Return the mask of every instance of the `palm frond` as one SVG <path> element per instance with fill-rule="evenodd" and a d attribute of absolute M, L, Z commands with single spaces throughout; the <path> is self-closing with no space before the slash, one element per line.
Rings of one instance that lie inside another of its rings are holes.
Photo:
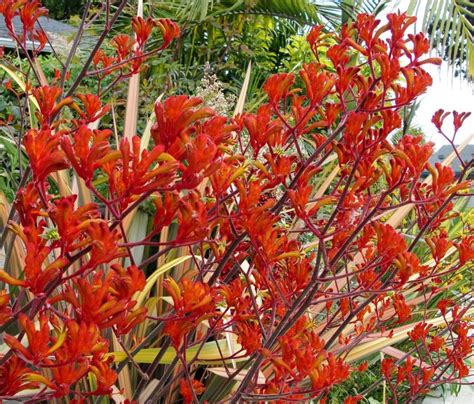
<path fill-rule="evenodd" d="M 472 80 L 474 77 L 474 1 L 464 0 L 430 0 L 428 1 L 412 0 L 410 4 L 409 11 L 413 13 L 421 7 L 425 7 L 423 11 L 423 30 L 430 34 L 430 45 L 435 52 L 442 57 L 453 67 L 464 72 L 468 79 Z"/>

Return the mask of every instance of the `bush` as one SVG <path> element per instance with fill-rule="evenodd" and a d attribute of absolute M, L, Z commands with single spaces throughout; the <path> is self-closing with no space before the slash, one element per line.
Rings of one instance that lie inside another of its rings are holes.
<path fill-rule="evenodd" d="M 38 48 L 28 55 L 33 76 L 25 75 L 23 98 L 30 106 L 19 118 L 27 130 L 22 138 L 29 165 L 25 171 L 1 242 L 7 246 L 6 266 L 0 278 L 6 285 L 0 300 L 0 321 L 5 343 L 0 364 L 0 397 L 42 400 L 65 397 L 77 400 L 98 396 L 168 402 L 180 396 L 184 401 L 299 401 L 330 398 L 353 404 L 378 387 L 393 400 L 411 401 L 439 384 L 458 381 L 469 373 L 464 360 L 471 355 L 473 339 L 468 336 L 472 299 L 466 294 L 450 294 L 449 285 L 474 257 L 472 234 L 452 239 L 444 228 L 454 216 L 453 203 L 471 186 L 465 179 L 474 162 L 463 162 L 459 179 L 447 165 L 428 163 L 433 146 L 407 134 L 394 145 L 387 139 L 401 125 L 400 110 L 425 91 L 432 79 L 422 67 L 439 59 L 424 59 L 430 44 L 423 34 L 404 35 L 414 19 L 403 14 L 390 14 L 385 25 L 364 13 L 337 35 L 314 26 L 307 38 L 315 60 L 302 66 L 298 76 L 284 72 L 268 78 L 263 89 L 269 99 L 254 112 L 221 117 L 198 98 L 181 95 L 156 102 L 154 120 L 147 123 L 141 138 L 136 136 L 137 76 L 143 63 L 167 47 L 180 31 L 172 21 L 133 18 L 134 37 L 119 33 L 111 40 L 116 52 L 107 54 L 100 48 L 111 27 L 106 27 L 83 67 L 67 81 L 65 69 L 47 84 L 34 60 L 45 39 L 33 22 L 43 12 L 38 2 L 8 1 L 0 10 L 8 23 L 18 14 L 26 28 L 23 34 L 10 33 L 24 49 L 27 37 L 38 39 Z M 128 79 L 130 84 L 122 134 L 118 135 L 114 117 L 111 127 L 100 127 L 100 120 L 112 111 L 100 96 Z M 98 82 L 95 94 L 78 91 L 85 76 Z M 163 41 L 157 48 L 147 48 L 147 40 L 153 30 L 161 31 Z M 440 132 L 448 115 L 440 110 L 432 120 Z M 371 382 L 364 386 L 350 385 L 363 372 Z M 453 113 L 456 132 L 468 115 Z M 114 23 L 126 1 L 107 17 Z M 383 349 L 386 356 L 379 364 L 373 365 Z M 322 51 L 327 61 L 319 63 Z"/>

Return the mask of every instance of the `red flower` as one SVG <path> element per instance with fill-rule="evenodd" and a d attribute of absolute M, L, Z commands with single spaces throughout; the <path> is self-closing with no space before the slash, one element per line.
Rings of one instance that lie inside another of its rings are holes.
<path fill-rule="evenodd" d="M 385 224 L 377 224 L 375 228 L 377 235 L 377 251 L 380 256 L 390 261 L 390 260 L 394 258 L 399 254 L 405 251 L 407 247 L 406 243 L 404 239 L 392 226 Z"/>
<path fill-rule="evenodd" d="M 414 178 L 418 177 L 426 167 L 426 165 L 433 152 L 434 143 L 430 142 L 423 143 L 423 139 L 422 136 L 413 136 L 407 135 L 402 137 L 396 146 L 397 148 L 393 153 L 397 159 L 397 162 L 402 166 L 408 166 L 409 171 Z"/>
<path fill-rule="evenodd" d="M 453 302 L 449 299 L 441 299 L 437 304 L 437 306 L 436 306 L 441 312 L 443 316 L 445 316 L 448 308 L 449 307 L 453 305 Z"/>
<path fill-rule="evenodd" d="M 418 257 L 413 253 L 405 251 L 396 258 L 395 263 L 398 268 L 398 276 L 400 280 L 401 284 L 406 283 L 410 277 L 415 274 L 422 273 L 427 267 L 420 265 Z"/>
<path fill-rule="evenodd" d="M 0 326 L 4 324 L 9 320 L 10 320 L 12 312 L 11 310 L 10 303 L 10 297 L 6 290 L 1 290 L 0 293 Z"/>
<path fill-rule="evenodd" d="M 0 12 L 3 16 L 5 20 L 5 24 L 9 32 L 12 34 L 14 33 L 13 22 L 13 18 L 19 14 L 19 10 L 24 4 L 24 0 L 3 0 L 0 4 Z"/>
<path fill-rule="evenodd" d="M 315 55 L 317 54 L 316 50 L 324 36 L 325 35 L 321 35 L 324 29 L 324 25 L 316 25 L 311 28 L 311 29 L 309 33 L 306 38 L 307 42 L 309 43 L 312 50 Z"/>
<path fill-rule="evenodd" d="M 263 88 L 269 99 L 271 103 L 275 105 L 279 103 L 282 99 L 286 98 L 288 93 L 289 89 L 294 82 L 294 75 L 290 73 L 282 73 L 273 75 L 264 83 Z"/>
<path fill-rule="evenodd" d="M 394 359 L 392 358 L 384 358 L 381 362 L 381 371 L 386 380 L 390 380 L 395 369 L 394 363 Z"/>
<path fill-rule="evenodd" d="M 20 281 L 22 286 L 29 287 L 34 294 L 38 294 L 43 293 L 46 287 L 50 282 L 58 277 L 63 267 L 68 264 L 68 259 L 62 256 L 59 257 L 55 260 L 51 260 L 44 269 L 43 264 L 51 253 L 51 249 L 48 238 L 43 236 L 45 222 L 43 222 L 37 227 L 26 227 L 23 229 L 16 225 L 12 226 L 14 230 L 22 240 L 25 246 L 26 252 L 24 271 L 24 281 Z"/>
<path fill-rule="evenodd" d="M 177 243 L 184 242 L 196 242 L 201 241 L 206 238 L 212 226 L 212 224 L 208 217 L 206 205 L 201 201 L 199 193 L 190 193 L 186 199 L 180 199 L 178 214 L 177 213 L 179 226 L 175 242 Z"/>
<path fill-rule="evenodd" d="M 122 268 L 114 265 L 113 270 L 103 279 L 102 273 L 96 272 L 91 280 L 81 278 L 74 282 L 76 290 L 69 285 L 65 286 L 63 292 L 51 299 L 52 302 L 63 301 L 68 302 L 72 307 L 79 322 L 84 322 L 88 324 L 95 324 L 101 329 L 115 326 L 118 334 L 126 333 L 135 325 L 143 320 L 146 315 L 146 308 L 134 309 L 136 302 L 130 299 L 130 295 L 143 288 L 143 278 L 137 273 L 138 269 L 131 267 L 126 271 Z"/>
<path fill-rule="evenodd" d="M 195 396 L 203 393 L 206 389 L 204 385 L 200 381 L 193 379 L 190 384 L 188 379 L 183 378 L 179 380 L 180 388 L 180 392 L 183 398 L 185 404 L 193 403 L 195 400 Z"/>
<path fill-rule="evenodd" d="M 40 0 L 29 0 L 22 5 L 19 9 L 19 14 L 23 27 L 24 31 L 28 32 L 32 32 L 37 21 L 39 17 L 44 16 L 48 14 L 48 10 L 41 6 Z"/>
<path fill-rule="evenodd" d="M 41 29 L 34 32 L 33 39 L 38 42 L 38 46 L 35 47 L 34 52 L 38 53 L 43 50 L 48 42 L 48 38 L 46 33 Z"/>
<path fill-rule="evenodd" d="M 278 120 L 272 120 L 272 109 L 270 105 L 266 104 L 260 107 L 259 107 L 256 114 L 245 114 L 243 117 L 243 122 L 250 136 L 250 143 L 254 152 L 254 156 L 257 156 L 261 148 L 269 141 L 271 136 L 281 132 L 282 128 L 282 123 Z"/>
<path fill-rule="evenodd" d="M 443 199 L 452 194 L 461 190 L 465 189 L 469 187 L 469 181 L 464 181 L 456 184 L 454 171 L 451 167 L 444 165 L 440 163 L 435 163 L 435 167 L 428 165 L 428 169 L 432 177 L 432 181 L 431 186 L 426 187 L 435 198 Z"/>
<path fill-rule="evenodd" d="M 94 357 L 99 357 L 106 353 L 108 348 L 108 341 L 101 337 L 99 328 L 95 323 L 78 322 L 71 320 L 67 320 L 66 323 L 67 334 L 65 343 L 54 353 L 59 362 L 77 361 L 83 359 L 87 356 L 94 355 Z"/>
<path fill-rule="evenodd" d="M 344 404 L 356 404 L 360 402 L 363 398 L 363 396 L 361 395 L 355 395 L 357 396 L 348 397 L 344 400 Z"/>
<path fill-rule="evenodd" d="M 445 344 L 445 339 L 441 337 L 437 336 L 433 336 L 431 339 L 431 341 L 428 346 L 428 348 L 430 352 L 439 352 L 439 351 Z"/>
<path fill-rule="evenodd" d="M 101 167 L 107 162 L 119 158 L 118 154 L 111 151 L 108 139 L 112 132 L 109 130 L 92 130 L 82 124 L 73 134 L 74 144 L 72 144 L 70 139 L 66 136 L 61 139 L 61 147 L 72 166 L 78 175 L 88 184 L 93 178 L 95 170 Z"/>
<path fill-rule="evenodd" d="M 203 102 L 198 98 L 181 95 L 177 96 L 169 97 L 164 103 L 158 102 L 155 105 L 156 122 L 150 131 L 156 145 L 164 145 L 164 151 L 170 154 L 178 160 L 181 160 L 186 151 L 185 147 L 187 136 L 185 129 L 190 130 L 192 125 L 200 120 L 214 115 L 213 109 L 207 108 L 195 108 Z"/>
<path fill-rule="evenodd" d="M 68 166 L 64 154 L 59 147 L 61 133 L 54 133 L 49 129 L 43 129 L 39 130 L 31 129 L 26 134 L 23 141 L 27 155 L 28 155 L 32 171 L 36 181 L 39 182 L 43 182 L 50 174 L 69 167 Z"/>
<path fill-rule="evenodd" d="M 91 367 L 91 371 L 95 376 L 97 384 L 97 389 L 92 393 L 95 395 L 107 395 L 111 393 L 112 386 L 116 383 L 117 379 L 117 374 L 111 369 L 109 365 L 110 361 L 94 361 Z"/>
<path fill-rule="evenodd" d="M 154 219 L 153 226 L 153 230 L 156 234 L 161 231 L 163 227 L 168 226 L 172 223 L 177 214 L 179 198 L 177 193 L 171 192 L 164 192 L 160 195 L 157 195 L 153 200 L 156 209 L 156 213 Z"/>
<path fill-rule="evenodd" d="M 39 374 L 26 367 L 24 362 L 16 356 L 14 354 L 10 359 L 0 366 L 0 396 L 7 397 L 12 397 L 17 393 L 24 390 L 35 389 L 39 387 L 39 383 L 35 380 L 36 376 L 40 376 Z"/>
<path fill-rule="evenodd" d="M 58 103 L 55 102 L 62 93 L 62 91 L 60 88 L 52 86 L 42 86 L 33 89 L 32 92 L 35 99 L 36 99 L 40 109 L 40 114 L 37 113 L 37 118 L 40 123 L 44 126 L 51 124 L 51 119 L 65 106 L 73 103 L 73 99 L 69 97 L 63 99 Z"/>
<path fill-rule="evenodd" d="M 120 204 L 122 208 L 126 208 L 133 199 L 133 195 L 140 195 L 152 191 L 158 191 L 162 188 L 172 187 L 178 164 L 173 157 L 166 153 L 163 153 L 164 148 L 160 145 L 154 147 L 151 151 L 145 150 L 141 151 L 140 140 L 137 136 L 133 136 L 130 144 L 129 140 L 125 138 L 121 140 L 119 159 L 111 158 L 102 167 L 109 178 L 109 183 L 110 193 L 120 200 Z M 108 158 L 107 155 L 104 160 Z"/>
<path fill-rule="evenodd" d="M 389 27 L 392 34 L 391 42 L 392 46 L 402 46 L 402 44 L 399 45 L 399 42 L 402 38 L 409 26 L 416 22 L 416 17 L 412 16 L 408 16 L 407 13 L 402 13 L 401 14 L 399 10 L 397 13 L 391 13 L 386 16 L 389 22 Z"/>
<path fill-rule="evenodd" d="M 165 324 L 164 332 L 171 337 L 172 342 L 175 348 L 178 349 L 187 333 L 193 329 L 202 321 L 210 316 L 215 310 L 215 305 L 214 298 L 208 285 L 200 282 L 193 282 L 187 279 L 182 279 L 179 286 L 172 278 L 169 277 L 163 281 L 163 285 L 173 299 L 176 316 L 167 320 Z"/>
<path fill-rule="evenodd" d="M 180 281 L 181 286 L 176 283 L 173 278 L 169 277 L 163 281 L 163 285 L 173 299 L 174 308 L 179 315 L 192 314 L 196 317 L 214 310 L 214 299 L 211 293 L 208 285 L 200 282 L 193 282 L 185 278 Z"/>
<path fill-rule="evenodd" d="M 350 366 L 341 358 L 336 358 L 333 354 L 329 353 L 327 359 L 327 363 L 316 369 L 310 374 L 311 383 L 314 390 L 318 391 L 342 382 L 348 379 L 350 372 L 349 373 Z"/>
<path fill-rule="evenodd" d="M 474 259 L 474 235 L 470 235 L 463 238 L 462 238 L 461 242 L 455 244 L 459 254 L 459 265 L 463 265 L 469 261 Z"/>
<path fill-rule="evenodd" d="M 405 79 L 406 87 L 398 84 L 393 84 L 392 87 L 395 93 L 397 105 L 402 106 L 412 101 L 417 97 L 425 92 L 428 87 L 432 84 L 432 78 L 426 71 L 419 67 L 402 67 L 401 71 Z"/>
<path fill-rule="evenodd" d="M 53 384 L 51 387 L 56 391 L 57 396 L 63 396 L 69 394 L 71 386 L 72 386 L 85 376 L 89 370 L 89 365 L 87 361 L 75 361 L 75 362 L 51 368 Z"/>
<path fill-rule="evenodd" d="M 471 112 L 464 112 L 458 113 L 457 111 L 453 111 L 453 123 L 455 131 L 455 133 L 460 129 L 464 122 L 471 114 Z"/>
<path fill-rule="evenodd" d="M 83 104 L 84 110 L 80 110 L 78 111 L 82 119 L 81 124 L 88 124 L 96 121 L 109 112 L 110 108 L 107 104 L 103 106 L 100 99 L 97 95 L 91 94 L 78 94 L 77 96 Z"/>
<path fill-rule="evenodd" d="M 332 89 L 334 82 L 333 78 L 329 76 L 326 72 L 320 70 L 315 63 L 303 64 L 303 69 L 300 71 L 300 75 L 305 85 L 306 95 L 311 101 L 311 106 L 319 105 L 323 99 L 329 94 Z"/>
<path fill-rule="evenodd" d="M 219 167 L 209 178 L 211 184 L 215 195 L 217 196 L 221 196 L 226 193 L 234 180 L 240 176 L 245 173 L 245 167 L 236 165 L 236 166 L 229 164 L 226 162 L 222 162 Z"/>
<path fill-rule="evenodd" d="M 118 61 L 122 61 L 127 59 L 133 50 L 135 42 L 129 35 L 125 34 L 118 34 L 111 41 L 116 50 Z"/>
<path fill-rule="evenodd" d="M 196 328 L 196 324 L 191 321 L 180 319 L 170 319 L 165 322 L 164 333 L 169 336 L 174 347 L 177 349 L 180 347 L 187 333 Z"/>
<path fill-rule="evenodd" d="M 168 47 L 172 40 L 180 36 L 180 31 L 178 25 L 174 22 L 169 19 L 158 19 L 157 25 L 162 32 L 163 39 L 163 43 L 160 48 L 161 49 Z"/>
<path fill-rule="evenodd" d="M 100 66 L 102 69 L 107 69 L 111 67 L 116 61 L 116 58 L 115 58 L 111 56 L 107 56 L 103 50 L 101 49 L 100 49 L 94 54 L 93 59 L 93 64 L 97 70 Z"/>
<path fill-rule="evenodd" d="M 415 35 L 413 34 L 408 34 L 408 37 L 413 44 L 413 53 L 409 55 L 415 59 L 413 60 L 418 60 L 421 56 L 429 52 L 430 49 L 429 40 L 423 32 L 420 32 Z"/>
<path fill-rule="evenodd" d="M 48 358 L 48 356 L 55 352 L 65 342 L 66 334 L 64 331 L 60 332 L 58 336 L 50 335 L 50 326 L 49 320 L 45 314 L 40 315 L 39 322 L 39 330 L 36 329 L 33 321 L 28 318 L 25 314 L 20 313 L 18 318 L 20 326 L 27 335 L 28 343 L 28 348 L 24 347 L 16 338 L 10 335 L 5 335 L 5 343 L 17 353 L 22 359 L 35 365 L 39 364 Z"/>
<path fill-rule="evenodd" d="M 441 262 L 448 250 L 453 244 L 448 238 L 448 234 L 445 230 L 441 230 L 439 234 L 432 237 L 426 237 L 426 241 L 430 248 L 434 259 L 436 263 Z"/>
<path fill-rule="evenodd" d="M 156 26 L 156 22 L 150 17 L 145 19 L 139 16 L 134 16 L 136 17 L 132 17 L 132 28 L 135 33 L 137 42 L 139 47 L 142 48 L 145 44 L 151 34 L 152 30 Z"/>
<path fill-rule="evenodd" d="M 49 212 L 50 216 L 56 224 L 59 235 L 59 243 L 65 250 L 67 252 L 73 251 L 77 247 L 73 244 L 79 238 L 83 238 L 85 229 L 84 223 L 92 219 L 99 217 L 99 212 L 96 204 L 85 204 L 77 209 L 73 208 L 77 198 L 76 194 L 71 196 L 54 200 L 54 205 Z"/>
<path fill-rule="evenodd" d="M 117 243 L 121 238 L 120 233 L 116 230 L 110 230 L 106 222 L 102 221 L 97 222 L 91 222 L 87 228 L 87 232 L 92 246 L 91 255 L 90 259 L 85 268 L 96 268 L 101 264 L 107 263 L 117 258 L 126 256 L 126 253 L 124 249 L 118 247 Z"/>
<path fill-rule="evenodd" d="M 375 35 L 377 27 L 380 23 L 380 20 L 376 19 L 374 15 L 362 14 L 358 14 L 356 24 L 357 30 L 361 40 L 365 42 L 368 48 L 372 47 L 374 41 L 379 37 Z M 380 35 L 380 33 L 377 34 Z"/>
<path fill-rule="evenodd" d="M 417 342 L 418 340 L 425 341 L 427 337 L 429 331 L 432 326 L 431 324 L 427 324 L 422 322 L 418 322 L 420 323 L 417 323 L 412 331 L 408 332 L 408 334 L 410 338 L 413 342 Z"/>
<path fill-rule="evenodd" d="M 144 272 L 139 269 L 134 265 L 129 266 L 127 269 L 118 264 L 114 264 L 110 267 L 114 272 L 111 282 L 112 289 L 117 298 L 122 299 L 131 299 L 136 292 L 141 291 L 145 287 L 146 281 Z"/>
<path fill-rule="evenodd" d="M 178 186 L 178 189 L 194 189 L 202 182 L 203 178 L 209 175 L 218 168 L 220 162 L 214 164 L 218 150 L 216 145 L 208 135 L 201 133 L 195 137 L 192 141 L 187 144 L 187 154 L 186 158 L 187 164 L 183 169 L 181 180 Z"/>
<path fill-rule="evenodd" d="M 262 346 L 262 339 L 261 330 L 256 320 L 252 321 L 239 322 L 237 323 L 235 329 L 237 337 L 237 343 L 241 345 L 243 350 L 245 350 L 247 355 L 249 355 L 260 349 Z"/>
<path fill-rule="evenodd" d="M 403 295 L 399 294 L 395 294 L 393 297 L 393 303 L 396 313 L 398 317 L 398 322 L 401 323 L 411 318 L 411 310 L 409 306 L 407 304 Z"/>
<path fill-rule="evenodd" d="M 442 109 L 439 109 L 433 114 L 432 119 L 432 123 L 435 125 L 439 132 L 442 132 L 442 129 L 443 123 L 446 118 L 446 117 L 450 115 L 450 112 L 446 112 Z"/>

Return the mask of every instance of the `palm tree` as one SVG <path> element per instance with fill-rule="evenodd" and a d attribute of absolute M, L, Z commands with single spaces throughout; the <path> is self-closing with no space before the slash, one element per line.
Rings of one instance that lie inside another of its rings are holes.
<path fill-rule="evenodd" d="M 470 80 L 474 79 L 474 2 L 467 0 L 410 0 L 409 12 L 424 15 L 423 20 L 423 30 L 429 33 L 431 46 L 433 50 L 446 60 L 452 67 L 455 75 L 462 75 Z"/>

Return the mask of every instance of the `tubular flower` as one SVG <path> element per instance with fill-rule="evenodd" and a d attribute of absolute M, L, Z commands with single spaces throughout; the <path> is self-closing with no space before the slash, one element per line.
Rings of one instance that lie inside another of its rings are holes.
<path fill-rule="evenodd" d="M 137 269 L 129 268 L 128 273 L 133 275 L 134 278 L 126 279 L 121 278 L 125 270 L 115 265 L 113 272 L 108 274 L 104 279 L 98 272 L 94 275 L 91 282 L 84 279 L 79 279 L 75 284 L 75 288 L 67 285 L 62 293 L 56 296 L 52 301 L 65 301 L 72 305 L 77 321 L 95 324 L 101 329 L 115 327 L 119 334 L 127 332 L 134 326 L 143 320 L 147 310 L 143 308 L 134 309 L 136 302 L 129 296 L 144 287 L 142 277 L 134 273 Z M 136 284 L 130 284 L 135 280 Z M 116 286 L 118 290 L 114 289 Z"/>
<path fill-rule="evenodd" d="M 164 286 L 170 295 L 173 301 L 173 305 L 177 315 L 167 320 L 165 324 L 165 333 L 170 335 L 174 346 L 178 348 L 181 344 L 186 333 L 193 329 L 198 324 L 215 311 L 215 299 L 212 295 L 208 286 L 199 282 L 192 282 L 187 279 L 182 279 L 179 286 L 172 278 L 167 278 L 164 282 Z"/>
<path fill-rule="evenodd" d="M 194 397 L 201 394 L 206 390 L 204 385 L 200 381 L 193 379 L 191 382 L 187 379 L 180 379 L 179 383 L 180 387 L 180 392 L 183 398 L 185 404 L 194 403 Z"/>
<path fill-rule="evenodd" d="M 11 358 L 0 366 L 0 396 L 5 397 L 10 397 L 15 395 L 15 394 L 24 390 L 35 389 L 39 387 L 39 383 L 35 379 L 39 374 L 26 367 L 26 364 L 16 356 L 12 356 Z"/>
<path fill-rule="evenodd" d="M 75 143 L 71 143 L 70 137 L 65 136 L 61 138 L 61 147 L 70 163 L 79 176 L 88 184 L 92 181 L 94 174 L 96 170 L 103 167 L 106 162 L 120 158 L 118 154 L 111 151 L 108 139 L 111 134 L 111 130 L 91 130 L 85 125 L 80 125 L 72 136 Z"/>
<path fill-rule="evenodd" d="M 25 257 L 24 272 L 24 281 L 9 279 L 5 279 L 6 283 L 21 285 L 29 288 L 34 294 L 40 294 L 44 292 L 47 285 L 51 282 L 56 279 L 68 262 L 67 257 L 60 257 L 44 265 L 51 251 L 51 247 L 47 244 L 49 243 L 48 236 L 43 233 L 45 229 L 45 224 L 43 220 L 38 227 L 26 227 L 22 229 L 18 226 L 14 226 L 13 229 L 19 236 L 22 240 L 25 246 L 27 252 Z"/>
<path fill-rule="evenodd" d="M 393 303 L 396 313 L 398 317 L 398 322 L 401 323 L 411 318 L 411 310 L 407 303 L 406 302 L 404 296 L 399 294 L 395 294 L 393 298 Z"/>
<path fill-rule="evenodd" d="M 59 147 L 61 134 L 55 133 L 49 129 L 38 130 L 32 129 L 24 136 L 24 144 L 26 152 L 30 160 L 33 174 L 37 182 L 43 182 L 50 174 L 69 167 L 68 166 L 63 152 Z"/>
<path fill-rule="evenodd" d="M 127 139 L 123 139 L 120 146 L 121 159 L 112 161 L 104 165 L 104 170 L 109 177 L 111 192 L 118 197 L 122 199 L 122 208 L 124 208 L 130 203 L 131 199 L 134 195 L 140 195 L 150 191 L 154 191 L 172 186 L 177 168 L 177 162 L 169 155 L 163 152 L 163 146 L 157 146 L 149 153 L 146 149 L 140 153 L 140 140 L 137 136 L 133 136 L 131 146 Z"/>
<path fill-rule="evenodd" d="M 78 94 L 77 97 L 81 102 L 83 106 L 83 110 L 77 108 L 81 119 L 76 124 L 76 126 L 93 123 L 102 117 L 109 112 L 110 108 L 107 104 L 103 106 L 100 99 L 97 95 L 93 94 Z"/>
<path fill-rule="evenodd" d="M 50 124 L 51 120 L 64 106 L 69 105 L 73 103 L 73 99 L 69 97 L 63 99 L 57 103 L 56 101 L 62 93 L 62 90 L 60 88 L 52 86 L 41 86 L 43 87 L 34 88 L 32 91 L 34 97 L 37 101 L 40 110 L 37 114 L 37 119 L 44 127 Z"/>
<path fill-rule="evenodd" d="M 0 326 L 4 324 L 9 320 L 11 319 L 12 315 L 12 313 L 10 305 L 10 298 L 6 290 L 1 290 L 0 293 Z M 1 273 L 0 275 L 0 280 L 1 278 Z"/>
<path fill-rule="evenodd" d="M 465 361 L 472 356 L 471 309 L 460 300 L 470 292 L 461 281 L 474 256 L 470 222 L 453 204 L 470 188 L 470 162 L 460 161 L 461 175 L 441 164 L 429 164 L 434 145 L 401 130 L 404 106 L 411 105 L 432 81 L 424 65 L 439 62 L 426 56 L 430 43 L 424 34 L 407 34 L 415 19 L 403 13 L 390 14 L 384 24 L 372 15 L 360 15 L 333 34 L 314 26 L 307 38 L 311 52 L 297 72 L 276 74 L 263 81 L 266 98 L 254 101 L 252 113 L 243 112 L 230 119 L 206 106 L 207 100 L 178 94 L 154 103 L 155 124 L 133 123 L 133 80 L 125 114 L 120 103 L 111 111 L 104 98 L 180 34 L 175 22 L 133 16 L 129 33 L 118 32 L 113 25 L 117 15 L 106 10 L 108 24 L 83 69 L 75 76 L 68 65 L 54 73 L 51 86 L 35 86 L 44 79 L 36 64 L 24 72 L 24 95 L 7 82 L 6 87 L 20 102 L 26 94 L 35 106 L 37 119 L 17 121 L 13 115 L 2 120 L 6 128 L 24 128 L 24 147 L 29 160 L 10 216 L 5 210 L 9 203 L 0 203 L 5 231 L 1 241 L 6 253 L 0 281 L 10 286 L 0 289 L 0 326 L 6 345 L 0 363 L 0 399 L 33 388 L 32 401 L 47 401 L 65 398 L 81 404 L 92 396 L 113 396 L 124 385 L 117 373 L 131 363 L 141 382 L 130 379 L 132 390 L 150 389 L 159 377 L 155 398 L 162 401 L 167 388 L 179 385 L 182 401 L 324 401 L 355 372 L 368 372 L 368 363 L 354 363 L 380 342 L 407 332 L 405 344 L 423 362 L 407 355 L 404 360 L 384 359 L 379 370 L 387 385 L 387 401 L 412 402 L 443 379 L 456 382 L 470 371 Z M 5 0 L 0 7 L 10 34 L 20 48 L 28 41 L 36 41 L 33 57 L 48 41 L 44 31 L 34 28 L 43 12 L 37 0 Z M 215 374 L 222 364 L 246 363 L 235 389 L 205 391 L 209 383 L 205 367 L 212 361 Z M 445 120 L 452 117 L 455 135 L 470 114 L 440 110 L 433 117 L 434 128 L 449 139 Z M 151 367 L 140 364 L 148 348 L 162 350 Z M 181 370 L 176 374 L 165 359 L 171 346 Z M 24 23 L 23 32 L 13 32 L 14 18 Z M 339 401 L 357 402 L 361 397 L 346 396 Z M 112 49 L 98 49 L 104 40 L 111 43 Z M 159 29 L 157 46 L 150 40 Z M 95 87 L 81 94 L 84 85 Z M 447 220 L 457 217 L 454 228 Z M 397 142 L 395 132 L 404 132 Z"/>
<path fill-rule="evenodd" d="M 24 347 L 17 339 L 9 335 L 5 335 L 5 343 L 9 346 L 25 361 L 37 365 L 44 361 L 62 345 L 66 338 L 66 333 L 63 331 L 56 336 L 50 335 L 49 321 L 45 314 L 41 314 L 39 321 L 39 330 L 36 330 L 34 323 L 25 315 L 22 312 L 19 316 L 19 322 L 28 339 L 28 348 Z"/>
<path fill-rule="evenodd" d="M 32 32 L 39 17 L 44 16 L 48 14 L 48 10 L 41 6 L 40 0 L 32 0 L 25 3 L 23 7 L 19 8 L 19 13 L 20 19 L 22 23 L 24 31 L 28 32 Z"/>
<path fill-rule="evenodd" d="M 120 235 L 118 231 L 114 230 L 110 230 L 106 223 L 103 221 L 94 221 L 89 224 L 86 231 L 92 246 L 91 255 L 90 259 L 85 268 L 95 268 L 101 264 L 107 263 L 115 259 L 126 255 L 124 249 L 118 246 L 118 242 L 120 239 Z"/>
<path fill-rule="evenodd" d="M 107 395 L 111 393 L 111 388 L 115 383 L 117 379 L 117 375 L 110 367 L 110 361 L 94 361 L 91 367 L 91 373 L 95 376 L 97 384 L 97 389 L 92 393 L 95 395 Z"/>
<path fill-rule="evenodd" d="M 293 83 L 295 78 L 293 74 L 283 73 L 271 76 L 265 83 L 263 87 L 264 91 L 266 92 L 269 99 L 272 104 L 277 104 L 283 99 L 287 97 L 288 91 L 290 87 Z"/>
<path fill-rule="evenodd" d="M 159 49 L 163 49 L 168 47 L 172 40 L 178 38 L 180 35 L 180 30 L 178 25 L 174 22 L 169 19 L 158 19 L 157 24 L 162 33 L 163 39 L 163 43 Z"/>
<path fill-rule="evenodd" d="M 196 108 L 203 102 L 195 97 L 190 98 L 186 96 L 175 96 L 167 99 L 164 103 L 158 102 L 155 105 L 156 122 L 152 128 L 151 131 L 155 144 L 163 146 L 165 151 L 178 160 L 181 160 L 186 151 L 184 147 L 188 137 L 185 129 L 194 124 L 199 120 L 210 117 L 215 113 L 209 108 Z"/>
<path fill-rule="evenodd" d="M 139 16 L 134 16 L 136 17 L 132 17 L 132 23 L 131 21 L 132 28 L 135 34 L 137 43 L 140 48 L 143 48 L 145 44 L 150 36 L 154 27 L 158 24 L 150 17 L 145 19 Z"/>
<path fill-rule="evenodd" d="M 91 220 L 99 217 L 97 205 L 91 203 L 75 209 L 74 205 L 77 199 L 77 195 L 73 195 L 55 200 L 54 205 L 50 210 L 49 214 L 56 224 L 59 239 L 58 243 L 63 247 L 65 251 L 72 251 L 76 248 L 74 242 L 83 240 L 85 236 L 85 229 L 84 224 Z"/>

